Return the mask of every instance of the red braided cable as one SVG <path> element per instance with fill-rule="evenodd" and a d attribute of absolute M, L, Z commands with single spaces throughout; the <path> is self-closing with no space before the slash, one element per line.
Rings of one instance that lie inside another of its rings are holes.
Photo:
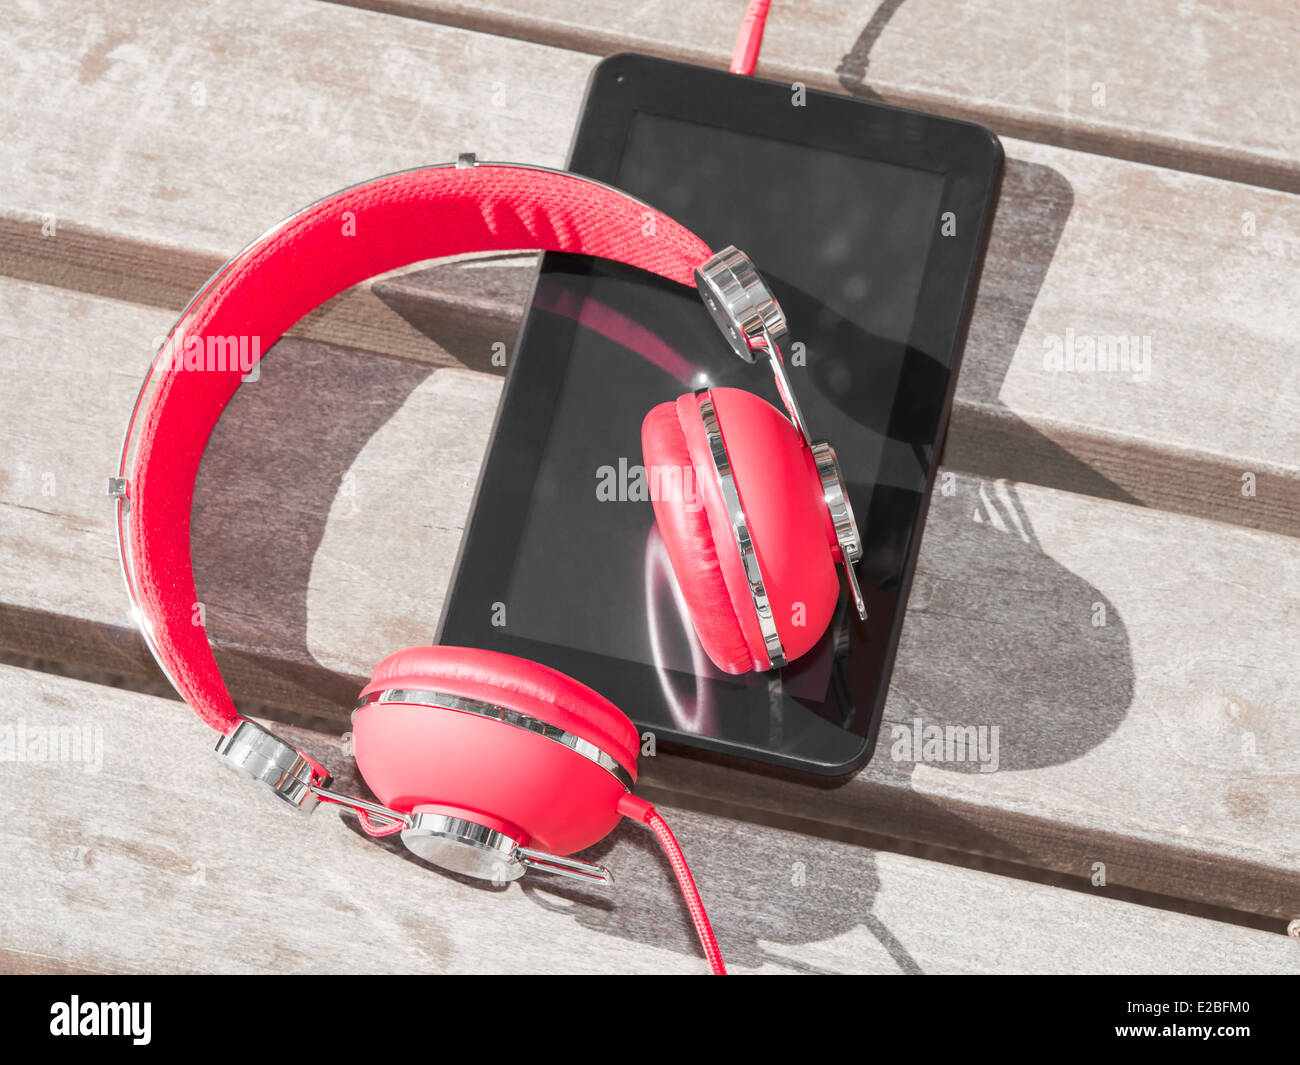
<path fill-rule="evenodd" d="M 729 69 L 731 73 L 748 76 L 753 75 L 761 49 L 766 19 L 770 5 L 770 0 L 752 0 L 748 7 L 737 36 Z"/>
<path fill-rule="evenodd" d="M 350 810 L 355 814 L 363 830 L 372 837 L 383 837 L 400 831 L 406 826 L 400 821 L 376 820 L 366 811 L 336 799 L 325 796 L 320 796 L 320 802 Z"/>
<path fill-rule="evenodd" d="M 364 831 L 372 837 L 381 837 L 400 832 L 406 826 L 401 822 L 376 822 L 366 810 L 357 809 L 355 812 Z"/>
<path fill-rule="evenodd" d="M 692 918 L 697 933 L 714 975 L 727 975 L 721 953 L 698 890 L 679 844 L 666 822 L 652 806 L 647 806 L 642 818 L 655 834 L 669 860 Z"/>

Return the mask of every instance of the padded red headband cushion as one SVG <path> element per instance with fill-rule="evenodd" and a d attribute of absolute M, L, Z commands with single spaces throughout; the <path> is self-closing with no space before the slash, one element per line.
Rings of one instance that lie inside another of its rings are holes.
<path fill-rule="evenodd" d="M 174 350 L 183 338 L 250 337 L 248 349 L 264 352 L 299 318 L 343 290 L 374 275 L 423 260 L 473 252 L 537 249 L 579 253 L 614 259 L 690 285 L 694 268 L 711 254 L 706 244 L 672 219 L 615 190 L 572 175 L 507 165 L 437 167 L 391 175 L 338 193 L 301 212 L 244 250 L 198 295 L 168 342 Z M 133 593 L 155 650 L 184 698 L 208 724 L 226 732 L 240 720 L 217 669 L 204 629 L 191 623 L 196 596 L 190 553 L 190 512 L 193 487 L 204 448 L 221 413 L 241 381 L 241 366 L 218 370 L 155 369 L 127 436 L 136 440 L 131 467 L 122 471 L 128 481 L 129 523 L 124 541 Z"/>

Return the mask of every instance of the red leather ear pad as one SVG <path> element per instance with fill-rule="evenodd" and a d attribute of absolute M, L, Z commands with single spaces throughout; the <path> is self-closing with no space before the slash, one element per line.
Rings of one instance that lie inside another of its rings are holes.
<path fill-rule="evenodd" d="M 717 476 L 711 469 L 698 470 L 692 459 L 675 403 L 662 403 L 651 410 L 644 419 L 641 434 L 644 466 L 660 484 L 683 485 L 682 493 L 652 492 L 655 518 L 680 589 L 704 651 L 718 668 L 733 674 L 751 671 L 757 667 L 739 621 L 724 574 L 700 488 L 704 480 Z M 723 548 L 736 555 L 735 564 L 741 565 L 735 542 L 723 542 Z M 685 489 L 684 476 L 691 478 L 691 490 Z"/>
<path fill-rule="evenodd" d="M 720 387 L 710 392 L 778 631 L 787 659 L 791 661 L 810 650 L 825 632 L 841 592 L 832 546 L 834 535 L 813 456 L 786 416 L 753 392 Z"/>
<path fill-rule="evenodd" d="M 555 740 L 499 720 L 457 710 L 410 703 L 367 704 L 356 713 L 353 723 L 355 758 L 361 774 L 384 804 L 404 812 L 415 808 L 466 817 L 510 835 L 519 842 L 564 855 L 588 847 L 608 833 L 619 820 L 617 804 L 627 790 L 609 770 Z M 588 687 L 551 668 L 498 652 L 467 648 L 423 646 L 400 651 L 381 662 L 362 694 L 403 688 L 433 691 L 508 708 L 558 727 L 609 754 L 635 779 L 639 738 L 634 726 L 614 705 Z"/>

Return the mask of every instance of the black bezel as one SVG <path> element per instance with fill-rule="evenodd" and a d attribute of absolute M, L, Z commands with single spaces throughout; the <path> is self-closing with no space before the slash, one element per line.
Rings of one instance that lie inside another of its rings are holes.
<path fill-rule="evenodd" d="M 954 212 L 956 235 L 934 235 L 908 344 L 914 350 L 943 354 L 952 370 L 928 440 L 917 445 L 928 467 L 926 487 L 911 532 L 899 587 L 890 590 L 890 610 L 874 612 L 860 636 L 887 643 L 870 713 L 864 720 L 860 746 L 846 759 L 832 763 L 815 762 L 751 745 L 653 726 L 660 740 L 828 777 L 853 772 L 871 757 L 880 723 L 929 500 L 949 418 L 962 349 L 1002 169 L 1003 152 L 995 135 L 976 125 L 814 90 L 804 90 L 803 107 L 792 106 L 793 86 L 632 54 L 607 57 L 592 72 L 570 154 L 568 169 L 613 184 L 636 111 L 735 130 L 931 172 L 944 176 L 939 212 Z M 534 481 L 565 374 L 534 372 L 522 355 L 535 328 L 536 314 L 531 308 L 520 330 L 439 627 L 438 642 L 486 647 L 542 661 L 581 680 L 606 674 L 612 665 L 629 677 L 627 689 L 634 692 L 652 667 L 519 637 L 492 625 L 485 604 L 505 600 L 510 573 L 501 560 L 514 559 Z M 591 273 L 591 260 L 548 253 L 541 272 Z M 624 705 L 608 685 L 593 684 L 636 719 L 634 700 Z M 699 233 L 716 247 L 732 241 L 724 234 Z M 549 320 L 545 329 L 553 346 L 559 326 Z M 765 685 L 762 677 L 737 680 L 739 684 Z M 646 284 L 672 284 L 643 274 Z M 575 321 L 568 326 L 569 342 L 578 328 Z"/>

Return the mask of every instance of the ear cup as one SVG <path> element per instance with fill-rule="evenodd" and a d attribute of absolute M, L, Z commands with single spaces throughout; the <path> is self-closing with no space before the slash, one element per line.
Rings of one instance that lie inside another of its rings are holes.
<path fill-rule="evenodd" d="M 369 703 L 358 709 L 353 721 L 355 755 L 359 771 L 383 804 L 405 813 L 417 808 L 465 817 L 507 834 L 520 843 L 563 856 L 590 846 L 609 832 L 620 818 L 616 806 L 627 789 L 615 774 L 581 751 L 584 744 L 601 751 L 635 781 L 639 735 L 629 719 L 598 693 L 554 669 L 516 657 L 480 649 L 430 646 L 410 648 L 387 657 L 376 669 L 361 696 L 388 690 L 431 692 L 505 709 L 528 718 L 528 728 L 490 715 L 408 701 Z M 559 732 L 580 741 L 576 746 L 556 738 Z"/>
<path fill-rule="evenodd" d="M 815 645 L 831 619 L 840 593 L 832 546 L 835 537 L 812 454 L 783 413 L 750 392 L 721 387 L 709 391 L 733 477 L 787 660 L 793 660 Z M 723 501 L 697 397 L 690 393 L 650 411 L 641 431 L 646 468 L 684 466 L 693 470 L 700 489 L 694 511 L 677 499 L 654 499 L 656 519 L 701 643 L 715 664 L 730 674 L 771 668 L 728 511 Z"/>
<path fill-rule="evenodd" d="M 663 403 L 652 409 L 643 421 L 641 435 L 644 466 L 659 485 L 681 485 L 682 491 L 654 491 L 652 499 L 657 525 L 693 623 L 704 650 L 718 668 L 735 675 L 758 668 L 739 620 L 732 593 L 724 577 L 709 518 L 700 493 L 701 481 L 714 475 L 709 471 L 696 468 L 685 438 L 676 403 Z M 723 542 L 721 547 L 735 555 L 735 566 L 742 565 L 734 542 Z M 692 485 L 687 486 L 682 477 L 689 476 Z"/>

